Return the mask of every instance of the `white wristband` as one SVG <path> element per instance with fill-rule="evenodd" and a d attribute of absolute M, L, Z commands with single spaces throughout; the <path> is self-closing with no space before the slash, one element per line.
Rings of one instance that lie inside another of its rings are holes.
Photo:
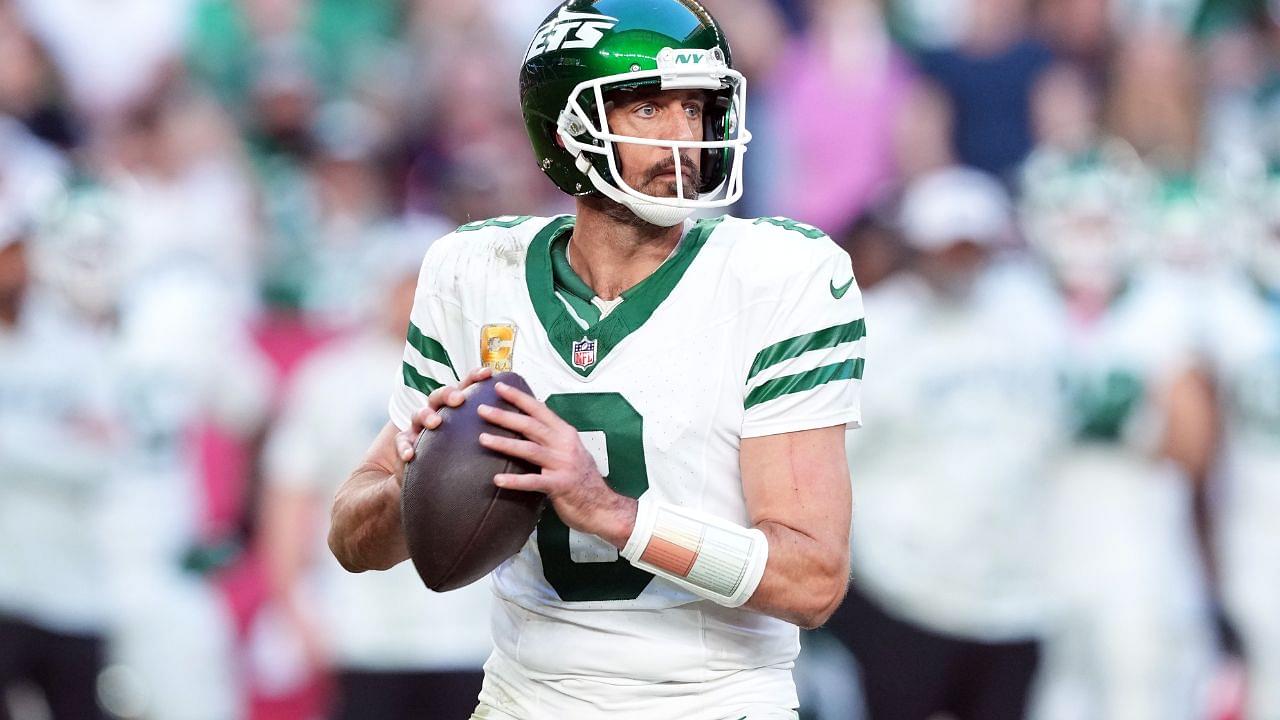
<path fill-rule="evenodd" d="M 700 596 L 729 607 L 739 607 L 751 597 L 763 577 L 768 554 L 768 540 L 761 530 L 737 525 L 703 512 L 660 502 L 649 492 L 639 498 L 635 527 L 621 553 L 633 565 L 670 581 Z"/>

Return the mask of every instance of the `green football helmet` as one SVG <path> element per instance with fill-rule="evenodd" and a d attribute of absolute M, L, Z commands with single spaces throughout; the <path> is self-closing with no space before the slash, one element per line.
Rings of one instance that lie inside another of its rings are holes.
<path fill-rule="evenodd" d="M 541 169 L 565 192 L 575 196 L 600 194 L 624 205 L 645 221 L 660 226 L 675 226 L 697 209 L 729 206 L 741 197 L 743 158 L 751 134 L 745 129 L 745 78 L 732 68 L 730 48 L 718 24 L 696 0 L 567 0 L 542 23 L 528 48 L 520 76 L 521 104 L 531 142 Z M 606 94 L 640 88 L 705 90 L 708 94 L 702 141 L 659 140 L 614 134 L 608 126 Z M 645 194 L 626 183 L 621 176 L 615 142 L 670 148 L 675 164 L 676 192 L 674 198 Z M 683 187 L 682 150 L 700 151 L 700 177 L 696 188 Z"/>

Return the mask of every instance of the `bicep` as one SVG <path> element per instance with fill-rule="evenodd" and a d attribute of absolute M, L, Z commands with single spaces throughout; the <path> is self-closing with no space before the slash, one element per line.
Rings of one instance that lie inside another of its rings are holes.
<path fill-rule="evenodd" d="M 775 523 L 806 535 L 826 546 L 841 550 L 847 544 L 852 503 L 849 474 L 844 445 L 845 425 L 835 426 L 743 439 L 740 452 L 740 463 L 744 494 L 752 524 Z"/>

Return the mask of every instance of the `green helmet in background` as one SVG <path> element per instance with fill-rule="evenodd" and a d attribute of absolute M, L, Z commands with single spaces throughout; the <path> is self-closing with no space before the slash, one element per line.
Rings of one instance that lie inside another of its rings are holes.
<path fill-rule="evenodd" d="M 528 48 L 520 76 L 521 106 L 538 165 L 564 192 L 578 196 L 598 193 L 628 207 L 641 219 L 659 226 L 675 226 L 697 209 L 729 206 L 741 197 L 743 158 L 750 135 L 745 126 L 745 78 L 732 68 L 729 45 L 715 19 L 695 0 L 567 0 L 542 23 Z M 617 135 L 610 131 L 606 115 L 606 95 L 615 91 L 642 88 L 665 90 L 700 89 L 708 92 L 702 141 L 657 140 Z M 622 179 L 614 143 L 629 143 L 669 148 L 675 161 L 676 197 L 645 195 Z M 684 188 L 681 150 L 700 152 L 700 176 L 697 188 Z"/>

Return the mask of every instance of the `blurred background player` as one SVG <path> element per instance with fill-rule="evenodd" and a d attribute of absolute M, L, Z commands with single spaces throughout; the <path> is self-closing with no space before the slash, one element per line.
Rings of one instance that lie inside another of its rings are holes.
<path fill-rule="evenodd" d="M 113 431 L 104 337 L 33 278 L 30 230 L 21 206 L 8 197 L 0 203 L 0 719 L 44 706 L 54 720 L 103 717 L 96 701 L 96 682 L 104 663 L 110 616 L 105 599 L 106 580 L 97 532 L 100 505 L 113 479 L 108 462 L 113 455 Z"/>
<path fill-rule="evenodd" d="M 220 720 L 242 716 L 231 616 L 210 576 L 223 562 L 205 524 L 205 489 L 200 468 L 199 432 L 206 419 L 247 435 L 258 431 L 270 398 L 270 371 L 244 334 L 233 293 L 214 271 L 183 250 L 139 251 L 135 224 L 119 195 L 101 187 L 78 187 L 52 208 L 41 230 L 41 271 L 81 317 L 92 319 L 112 344 L 98 356 L 111 374 L 118 452 L 98 459 L 99 470 L 113 479 L 95 508 L 101 517 L 100 549 L 111 611 L 108 650 L 111 668 L 104 676 L 103 703 L 115 713 L 129 717 Z"/>
<path fill-rule="evenodd" d="M 877 364 L 877 386 L 866 390 L 867 412 L 877 419 L 865 437 L 849 438 L 850 464 L 854 471 L 853 588 L 831 628 L 847 642 L 858 663 L 870 720 L 925 720 L 943 712 L 964 720 L 1015 720 L 1023 715 L 1040 653 L 1044 594 L 1041 582 L 1042 519 L 1046 510 L 1045 462 L 1062 431 L 1056 408 L 1055 331 L 1051 293 L 1039 277 L 1021 265 L 996 262 L 1001 249 L 1014 239 L 1010 199 L 995 178 L 970 168 L 952 167 L 929 173 L 909 186 L 902 201 L 901 230 L 913 256 L 906 271 L 888 278 L 868 293 L 868 315 L 875 318 L 878 338 L 869 343 L 868 362 Z"/>
<path fill-rule="evenodd" d="M 1053 467 L 1052 551 L 1047 558 L 1054 614 L 1045 667 L 1044 703 L 1038 718 L 1167 719 L 1203 717 L 1211 658 L 1208 616 L 1193 510 L 1194 484 L 1205 479 L 1213 446 L 1215 414 L 1205 378 L 1193 365 L 1193 327 L 1183 286 L 1157 271 L 1141 272 L 1144 242 L 1138 217 L 1150 187 L 1133 152 L 1120 142 L 1075 155 L 1045 150 L 1029 164 L 1024 199 L 1030 239 L 1048 260 L 1063 296 L 1065 315 L 1053 323 L 1068 330 L 1068 350 L 1059 361 L 1076 441 Z"/>
<path fill-rule="evenodd" d="M 488 616 L 492 595 L 487 583 L 476 583 L 446 594 L 429 593 L 409 562 L 385 572 L 354 576 L 339 567 L 325 543 L 330 499 L 385 422 L 386 397 L 397 379 L 386 371 L 399 362 L 424 246 L 447 229 L 419 223 L 372 240 L 363 265 L 368 304 L 364 329 L 311 355 L 297 371 L 267 445 L 265 457 L 267 489 L 261 522 L 274 614 L 295 637 L 312 669 L 337 675 L 331 718 L 381 720 L 467 717 L 474 708 L 483 677 L 481 667 L 491 648 Z"/>
<path fill-rule="evenodd" d="M 1256 199 L 1263 204 L 1255 216 L 1260 220 L 1248 242 L 1245 270 L 1230 282 L 1219 283 L 1203 305 L 1204 348 L 1215 372 L 1224 415 L 1223 449 L 1217 516 L 1218 570 L 1227 614 L 1240 634 L 1246 667 L 1247 720 L 1280 717 L 1280 618 L 1274 609 L 1280 605 L 1280 548 L 1274 523 L 1280 508 L 1280 339 L 1280 175 L 1274 174 L 1261 180 Z"/>

